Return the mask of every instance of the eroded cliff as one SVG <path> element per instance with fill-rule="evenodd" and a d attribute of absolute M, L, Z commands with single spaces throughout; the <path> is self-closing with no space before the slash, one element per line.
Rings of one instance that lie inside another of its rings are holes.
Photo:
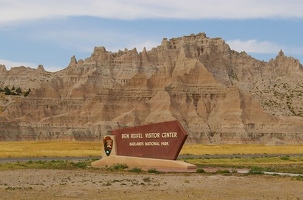
<path fill-rule="evenodd" d="M 302 99 L 303 90 L 302 77 L 303 73 L 302 66 L 298 60 L 284 55 L 282 51 L 278 53 L 277 57 L 267 62 L 257 60 L 251 57 L 244 52 L 239 53 L 234 51 L 220 38 L 209 38 L 203 33 L 199 34 L 169 39 L 164 38 L 160 45 L 148 51 L 139 52 L 135 49 L 116 52 L 109 52 L 103 47 L 96 47 L 90 57 L 83 60 L 78 60 L 73 56 L 68 67 L 60 71 L 51 73 L 44 70 L 42 66 L 35 69 L 19 67 L 7 71 L 4 66 L 0 66 L 1 87 L 14 85 L 32 89 L 27 97 L 9 98 L 5 95 L 1 95 L 0 140 L 98 140 L 110 130 L 121 127 L 139 125 L 178 119 L 189 133 L 188 142 L 211 143 L 252 143 L 275 144 L 303 144 Z"/>

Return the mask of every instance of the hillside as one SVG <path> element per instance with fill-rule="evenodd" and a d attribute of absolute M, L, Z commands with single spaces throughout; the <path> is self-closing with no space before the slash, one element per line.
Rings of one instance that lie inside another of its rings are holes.
<path fill-rule="evenodd" d="M 299 61 L 291 57 L 286 57 L 281 50 L 276 57 L 268 62 L 256 60 L 244 52 L 239 53 L 230 49 L 222 38 L 209 38 L 203 33 L 198 34 L 169 39 L 164 38 L 161 44 L 148 51 L 139 52 L 135 49 L 116 52 L 109 52 L 103 47 L 96 47 L 89 58 L 77 60 L 74 55 L 71 59 L 69 66 L 59 72 L 46 72 L 41 65 L 36 69 L 17 67 L 7 70 L 4 65 L 0 66 L 0 88 L 9 87 L 21 87 L 23 91 L 30 89 L 30 94 L 26 96 L 7 95 L 1 94 L 0 111 L 0 141 L 21 140 L 98 140 L 111 130 L 122 127 L 139 125 L 178 119 L 189 134 L 188 142 L 208 143 L 248 143 L 275 144 L 303 144 L 303 103 L 302 99 L 303 89 L 302 77 L 303 69 Z"/>

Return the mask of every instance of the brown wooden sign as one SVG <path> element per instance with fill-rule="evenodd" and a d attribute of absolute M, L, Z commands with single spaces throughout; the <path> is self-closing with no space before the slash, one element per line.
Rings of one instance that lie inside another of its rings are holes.
<path fill-rule="evenodd" d="M 117 155 L 138 157 L 153 158 L 163 159 L 176 160 L 185 141 L 188 135 L 181 125 L 178 121 L 171 121 L 167 122 L 157 123 L 146 125 L 113 130 L 112 132 L 116 137 Z"/>

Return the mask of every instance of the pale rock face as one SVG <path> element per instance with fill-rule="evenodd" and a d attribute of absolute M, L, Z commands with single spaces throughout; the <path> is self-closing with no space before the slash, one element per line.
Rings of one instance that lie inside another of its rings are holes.
<path fill-rule="evenodd" d="M 21 87 L 25 90 L 30 88 L 32 92 L 26 97 L 16 97 L 1 95 L 0 126 L 0 140 L 99 140 L 112 129 L 129 126 L 133 126 L 178 119 L 189 134 L 187 142 L 210 143 L 259 143 L 272 145 L 277 144 L 303 144 L 303 102 L 302 65 L 294 58 L 286 57 L 281 50 L 276 57 L 268 62 L 255 60 L 244 52 L 239 53 L 234 51 L 220 38 L 209 38 L 203 33 L 192 35 L 169 39 L 164 38 L 161 45 L 150 50 L 139 52 L 135 49 L 116 52 L 109 52 L 103 47 L 96 47 L 90 57 L 83 60 L 78 60 L 73 56 L 68 67 L 58 72 L 46 72 L 42 65 L 35 69 L 20 67 L 6 70 L 5 66 L 0 66 L 1 87 L 12 86 Z"/>

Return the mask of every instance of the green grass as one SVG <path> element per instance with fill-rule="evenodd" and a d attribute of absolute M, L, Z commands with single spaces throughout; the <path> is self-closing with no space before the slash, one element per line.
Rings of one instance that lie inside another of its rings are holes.
<path fill-rule="evenodd" d="M 107 170 L 112 171 L 118 171 L 123 170 L 128 168 L 129 167 L 125 164 L 124 164 L 119 163 L 115 164 L 107 168 Z"/>
<path fill-rule="evenodd" d="M 68 170 L 75 169 L 85 169 L 90 166 L 90 165 L 92 161 L 90 160 L 85 161 L 81 162 L 76 162 L 59 160 L 45 161 L 30 161 L 32 160 L 25 162 L 14 162 L 0 163 L 0 170 L 5 170 L 24 169 L 64 169 Z"/>
<path fill-rule="evenodd" d="M 199 168 L 211 167 L 226 168 L 243 168 L 252 169 L 252 172 L 264 171 L 273 172 L 293 173 L 298 174 L 303 174 L 303 157 L 299 156 L 289 156 L 285 157 L 285 156 L 281 157 L 277 156 L 270 157 L 265 155 L 264 157 L 260 157 L 238 158 L 204 158 L 184 159 L 184 161 L 195 165 Z"/>
<path fill-rule="evenodd" d="M 162 172 L 159 171 L 154 168 L 150 169 L 148 169 L 148 173 L 160 174 Z"/>
<path fill-rule="evenodd" d="M 137 173 L 141 173 L 142 171 L 142 169 L 138 167 L 135 167 L 129 170 L 131 172 Z"/>
<path fill-rule="evenodd" d="M 277 172 L 299 174 L 303 174 L 303 157 L 297 157 L 289 156 L 289 159 L 285 160 L 281 157 L 248 158 L 213 158 L 207 159 L 203 158 L 191 159 L 187 159 L 186 162 L 191 163 L 197 165 L 198 168 L 196 172 L 199 173 L 206 173 L 203 168 L 214 167 L 219 169 L 215 172 L 218 174 L 229 174 L 225 168 L 239 169 L 244 168 L 249 169 L 249 174 L 263 174 L 263 172 Z M 145 172 L 141 168 L 135 167 L 125 171 L 129 167 L 124 164 L 116 164 L 112 166 L 108 167 L 104 169 L 95 169 L 90 167 L 92 160 L 88 160 L 80 162 L 64 161 L 60 160 L 42 161 L 30 161 L 24 162 L 14 162 L 0 163 L 0 170 L 30 169 L 54 169 L 73 170 L 77 169 L 86 170 L 100 170 L 106 172 L 110 172 L 121 171 L 135 173 L 149 173 L 160 174 L 160 172 L 154 169 L 151 169 Z"/>
<path fill-rule="evenodd" d="M 197 165 L 199 170 L 206 167 L 231 168 L 248 168 L 252 174 L 259 173 L 263 171 L 291 173 L 303 174 L 303 157 L 299 156 L 287 156 L 293 154 L 299 154 L 303 152 L 303 145 L 268 146 L 262 145 L 217 145 L 187 144 L 182 149 L 181 154 L 194 155 L 239 155 L 238 157 L 232 158 L 206 158 L 184 159 L 185 162 Z M 102 149 L 102 142 L 84 142 L 74 141 L 70 142 L 64 141 L 25 141 L 23 142 L 0 142 L 0 157 L 4 158 L 9 157 L 13 158 L 14 157 L 64 157 L 87 156 L 100 156 Z M 34 161 L 22 162 L 0 163 L 0 170 L 13 169 L 85 169 L 89 168 L 92 161 L 78 162 L 54 160 L 52 161 Z M 139 168 L 135 169 L 125 170 L 129 166 L 122 164 L 117 164 L 104 169 L 108 171 L 115 171 L 122 170 L 127 171 L 140 172 Z M 250 155 L 255 154 L 261 155 L 258 157 L 249 157 L 243 158 L 242 155 Z M 151 169 L 146 172 L 156 174 L 161 173 L 154 169 Z M 270 154 L 284 154 L 285 156 L 267 156 Z M 199 171 L 199 173 L 203 173 L 203 171 Z"/>

